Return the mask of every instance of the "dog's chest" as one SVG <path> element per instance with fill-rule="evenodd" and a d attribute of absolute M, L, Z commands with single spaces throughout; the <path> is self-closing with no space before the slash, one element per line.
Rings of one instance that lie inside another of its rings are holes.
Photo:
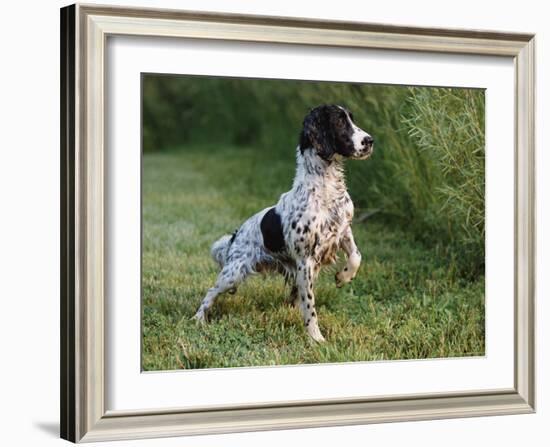
<path fill-rule="evenodd" d="M 353 217 L 353 205 L 346 189 L 335 191 L 332 195 L 323 190 L 319 191 L 311 191 L 300 200 L 302 206 L 296 208 L 294 212 L 290 214 L 289 238 L 292 250 L 296 255 L 301 256 L 307 255 L 312 256 L 321 264 L 326 264 L 334 262 L 343 236 Z"/>
<path fill-rule="evenodd" d="M 318 228 L 319 234 L 319 245 L 314 252 L 314 256 L 323 264 L 331 263 L 336 261 L 336 255 L 346 230 L 350 223 L 353 215 L 353 206 L 349 196 L 345 193 L 326 203 L 326 208 L 320 215 Z"/>

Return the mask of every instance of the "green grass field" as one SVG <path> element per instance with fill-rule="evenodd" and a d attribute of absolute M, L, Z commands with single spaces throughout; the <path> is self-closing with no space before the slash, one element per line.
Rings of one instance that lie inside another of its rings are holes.
<path fill-rule="evenodd" d="M 402 229 L 386 222 L 376 215 L 364 222 L 355 222 L 353 229 L 357 244 L 363 255 L 363 262 L 355 281 L 341 289 L 334 286 L 335 268 L 325 270 L 316 284 L 316 302 L 321 330 L 328 341 L 317 345 L 307 338 L 298 310 L 286 305 L 287 293 L 282 277 L 257 275 L 248 279 L 234 295 L 222 295 L 213 307 L 208 325 L 200 326 L 191 319 L 206 291 L 215 281 L 217 270 L 209 255 L 210 245 L 222 234 L 231 232 L 253 213 L 276 202 L 280 194 L 289 190 L 294 173 L 294 153 L 279 155 L 255 149 L 195 145 L 184 150 L 147 154 L 143 158 L 142 361 L 144 370 L 161 370 L 377 360 L 412 359 L 484 355 L 484 276 L 472 281 L 463 280 L 445 255 L 445 247 L 428 248 Z M 356 209 L 356 217 L 363 211 Z"/>

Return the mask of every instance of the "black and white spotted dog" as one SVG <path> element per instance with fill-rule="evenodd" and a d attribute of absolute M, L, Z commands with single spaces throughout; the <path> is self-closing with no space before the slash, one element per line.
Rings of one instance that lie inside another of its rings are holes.
<path fill-rule="evenodd" d="M 336 285 L 340 287 L 354 278 L 360 265 L 361 255 L 354 241 L 351 226 L 354 208 L 345 184 L 343 162 L 347 159 L 366 159 L 373 153 L 373 140 L 370 135 L 355 125 L 352 114 L 344 108 L 336 105 L 323 105 L 314 109 L 305 117 L 297 151 L 297 170 L 291 190 L 281 195 L 277 204 L 263 210 L 246 220 L 233 235 L 225 235 L 213 244 L 211 251 L 213 257 L 221 269 L 214 287 L 209 289 L 194 318 L 203 322 L 216 297 L 225 292 L 235 293 L 236 288 L 249 274 L 264 271 L 275 271 L 283 274 L 292 287 L 290 299 L 293 305 L 300 307 L 304 323 L 310 337 L 319 342 L 324 340 L 318 325 L 318 316 L 315 308 L 314 283 L 321 266 L 335 262 L 337 251 L 341 248 L 347 257 L 346 265 L 336 276 Z"/>

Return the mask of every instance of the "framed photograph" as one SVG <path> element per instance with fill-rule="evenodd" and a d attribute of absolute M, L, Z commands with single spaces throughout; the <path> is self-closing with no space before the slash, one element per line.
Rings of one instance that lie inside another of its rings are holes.
<path fill-rule="evenodd" d="M 78 442 L 524 413 L 535 410 L 534 343 L 534 35 L 492 31 L 432 29 L 352 22 L 81 5 L 61 9 L 61 437 Z"/>

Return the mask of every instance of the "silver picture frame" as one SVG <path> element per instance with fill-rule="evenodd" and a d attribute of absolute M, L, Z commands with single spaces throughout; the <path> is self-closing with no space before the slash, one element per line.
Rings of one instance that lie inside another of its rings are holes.
<path fill-rule="evenodd" d="M 535 188 L 534 112 L 535 90 L 534 67 L 535 35 L 487 31 L 422 28 L 363 23 L 227 14 L 76 4 L 61 9 L 61 355 L 61 437 L 74 442 L 82 442 L 266 430 L 525 413 L 535 412 Z M 146 410 L 126 412 L 106 410 L 105 361 L 105 244 L 105 58 L 107 37 L 120 35 L 179 37 L 293 44 L 388 49 L 507 57 L 512 59 L 515 67 L 515 187 L 515 251 L 515 304 L 514 387 L 507 389 L 381 397 L 273 403 L 186 409 Z"/>

